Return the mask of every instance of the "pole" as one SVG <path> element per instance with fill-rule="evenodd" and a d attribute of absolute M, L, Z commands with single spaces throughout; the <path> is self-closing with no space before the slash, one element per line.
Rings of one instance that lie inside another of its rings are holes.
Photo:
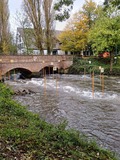
<path fill-rule="evenodd" d="M 90 70 L 90 78 L 91 76 L 91 66 L 89 66 Z M 89 65 L 91 65 L 91 61 L 89 59 Z"/>
<path fill-rule="evenodd" d="M 91 76 L 91 66 L 90 68 L 90 78 Z"/>
<path fill-rule="evenodd" d="M 101 70 L 101 77 L 102 75 L 101 80 L 102 92 L 102 96 L 104 93 L 104 68 L 101 68 L 100 72 Z"/>
<path fill-rule="evenodd" d="M 99 66 L 100 74 L 100 85 L 102 84 L 101 80 L 102 81 L 101 77 L 102 79 L 101 75 L 102 71 L 103 70 L 101 66 Z"/>
<path fill-rule="evenodd" d="M 15 69 L 14 71 L 14 82 L 16 80 Z"/>
<path fill-rule="evenodd" d="M 10 80 L 10 70 L 8 73 L 8 80 Z"/>
<path fill-rule="evenodd" d="M 50 65 L 49 67 L 49 77 L 50 75 Z"/>
<path fill-rule="evenodd" d="M 84 66 L 84 81 L 86 78 L 85 79 L 86 74 L 86 68 Z"/>
<path fill-rule="evenodd" d="M 0 80 L 2 80 L 2 73 L 0 69 Z"/>
<path fill-rule="evenodd" d="M 44 94 L 46 98 L 46 70 L 44 68 Z"/>
<path fill-rule="evenodd" d="M 102 85 L 102 80 L 101 69 L 100 72 L 100 85 Z"/>
<path fill-rule="evenodd" d="M 56 95 L 58 95 L 58 80 L 56 76 Z"/>
<path fill-rule="evenodd" d="M 92 78 L 92 96 L 94 99 L 94 71 L 93 69 Z"/>
<path fill-rule="evenodd" d="M 59 67 L 58 69 L 58 78 L 59 76 Z"/>
<path fill-rule="evenodd" d="M 43 79 L 44 77 L 44 67 L 42 73 L 43 75 Z"/>
<path fill-rule="evenodd" d="M 54 78 L 54 66 L 53 68 L 53 80 Z"/>
<path fill-rule="evenodd" d="M 102 95 L 104 95 L 104 74 L 102 74 Z"/>

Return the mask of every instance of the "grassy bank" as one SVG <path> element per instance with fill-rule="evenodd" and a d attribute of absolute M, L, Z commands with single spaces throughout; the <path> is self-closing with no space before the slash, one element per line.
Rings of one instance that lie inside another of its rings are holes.
<path fill-rule="evenodd" d="M 13 159 L 20 160 L 64 160 L 62 159 L 69 160 L 117 160 L 113 154 L 109 151 L 107 151 L 97 146 L 95 142 L 89 142 L 88 139 L 77 132 L 72 130 L 65 130 L 66 124 L 64 123 L 57 126 L 52 125 L 47 123 L 39 118 L 39 116 L 28 111 L 22 106 L 11 99 L 12 92 L 9 88 L 4 85 L 0 83 L 0 160 L 15 160 Z"/>
<path fill-rule="evenodd" d="M 118 76 L 116 75 L 120 76 L 120 56 L 118 56 L 116 61 L 115 59 L 113 65 L 113 70 L 111 74 L 110 71 L 110 59 L 108 58 L 93 58 L 95 57 L 91 58 L 93 57 L 87 58 L 80 58 L 76 57 L 74 58 L 74 62 L 72 66 L 70 67 L 68 72 L 70 73 L 68 74 L 84 74 L 84 72 L 89 74 L 90 73 L 94 70 L 95 73 L 98 74 L 100 73 L 99 67 L 100 65 L 103 69 L 104 67 L 104 74 L 109 75 L 114 75 Z M 92 63 L 89 63 L 90 62 Z"/>

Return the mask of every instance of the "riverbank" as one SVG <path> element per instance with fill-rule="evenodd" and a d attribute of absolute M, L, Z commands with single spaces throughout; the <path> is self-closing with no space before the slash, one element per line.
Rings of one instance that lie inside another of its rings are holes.
<path fill-rule="evenodd" d="M 104 58 L 88 57 L 90 58 L 86 57 L 82 58 L 76 57 L 74 57 L 73 65 L 69 68 L 68 73 L 69 74 L 89 74 L 93 72 L 93 70 L 95 74 L 100 74 L 99 66 L 100 68 L 100 65 L 103 69 L 104 67 L 104 74 L 110 76 L 120 76 L 120 56 L 118 56 L 117 59 L 114 59 L 113 68 L 112 72 L 110 74 L 110 59 L 108 58 Z"/>
<path fill-rule="evenodd" d="M 109 151 L 103 149 L 97 146 L 96 142 L 89 142 L 87 138 L 79 133 L 75 131 L 71 130 L 66 130 L 66 123 L 60 124 L 56 126 L 47 123 L 39 118 L 39 116 L 28 111 L 24 107 L 12 100 L 12 96 L 13 92 L 9 88 L 2 84 L 0 84 L 0 159 L 11 160 L 17 159 L 18 160 L 24 160 L 28 159 L 33 160 L 41 159 L 46 160 L 63 160 L 61 159 L 70 160 L 75 160 L 79 159 L 84 160 L 90 159 L 91 160 L 117 160 L 114 155 Z"/>

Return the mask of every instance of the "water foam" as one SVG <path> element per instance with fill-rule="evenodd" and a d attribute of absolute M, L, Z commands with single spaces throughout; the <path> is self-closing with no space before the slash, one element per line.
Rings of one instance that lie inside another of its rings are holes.
<path fill-rule="evenodd" d="M 94 97 L 93 94 L 92 90 L 86 90 L 73 87 L 69 86 L 63 86 L 63 91 L 68 93 L 72 93 L 78 95 L 92 99 L 92 98 L 99 99 L 114 99 L 118 97 L 118 95 L 113 93 L 113 94 L 108 93 L 104 93 L 97 91 L 94 92 Z"/>
<path fill-rule="evenodd" d="M 74 88 L 70 86 L 64 86 L 64 88 L 63 88 L 65 92 L 75 92 L 75 88 Z"/>
<path fill-rule="evenodd" d="M 27 81 L 26 85 L 27 84 L 30 84 L 31 83 L 38 86 L 43 86 L 44 85 L 43 82 L 44 84 L 43 79 L 36 79 L 32 78 L 31 81 Z"/>
<path fill-rule="evenodd" d="M 109 92 L 105 93 L 106 92 L 102 93 L 101 91 L 95 91 L 94 93 L 94 97 L 93 94 L 92 89 L 90 90 L 91 89 L 86 90 L 83 88 L 76 88 L 76 86 L 72 87 L 74 86 L 67 85 L 63 84 L 65 85 L 59 83 L 57 86 L 58 89 L 62 89 L 64 92 L 69 93 L 76 94 L 77 96 L 81 96 L 86 97 L 92 99 L 92 98 L 99 99 L 114 99 L 118 97 L 118 95 L 114 93 L 107 93 Z M 44 79 L 40 79 L 32 78 L 31 81 L 25 82 L 28 84 L 33 83 L 31 84 L 37 85 L 43 87 L 45 86 L 45 84 Z M 46 79 L 46 86 L 48 88 L 56 89 L 56 80 L 54 79 Z"/>

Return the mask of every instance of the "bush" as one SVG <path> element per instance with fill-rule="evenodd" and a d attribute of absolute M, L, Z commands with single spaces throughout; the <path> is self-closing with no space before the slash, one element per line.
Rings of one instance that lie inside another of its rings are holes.
<path fill-rule="evenodd" d="M 111 74 L 110 71 L 110 58 L 96 58 L 92 57 L 85 59 L 79 59 L 76 57 L 75 57 L 73 62 L 74 62 L 72 66 L 69 68 L 68 73 L 71 74 L 84 74 L 84 72 L 87 74 L 91 73 L 93 71 L 96 73 L 94 74 L 98 74 L 100 73 L 99 66 L 103 67 L 105 71 L 104 74 L 108 75 L 112 75 L 110 74 L 117 76 L 115 75 L 120 75 L 120 63 L 119 58 L 118 56 L 117 63 L 115 64 L 113 64 L 113 70 Z M 91 61 L 91 64 L 89 64 L 89 61 Z"/>

